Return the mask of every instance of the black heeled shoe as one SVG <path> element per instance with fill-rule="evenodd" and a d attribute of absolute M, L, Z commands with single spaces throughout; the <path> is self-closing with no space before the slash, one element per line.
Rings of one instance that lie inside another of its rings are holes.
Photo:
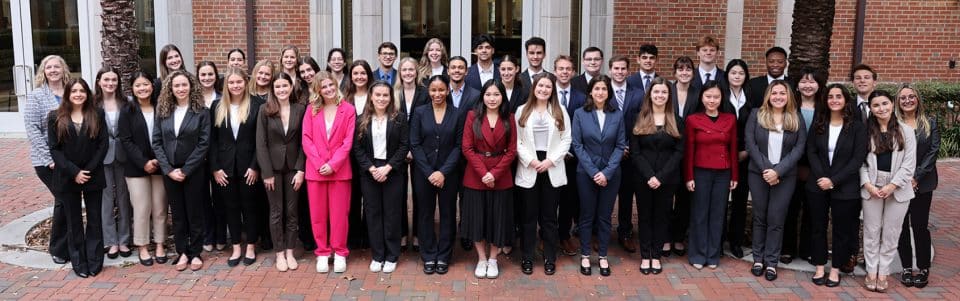
<path fill-rule="evenodd" d="M 657 275 L 663 272 L 662 264 L 659 265 L 661 266 L 659 267 L 654 267 L 653 262 L 653 260 L 652 259 L 651 263 L 651 267 L 650 269 L 652 273 L 652 274 Z M 661 260 L 655 259 L 657 262 L 658 263 L 660 263 L 660 261 Z"/>
<path fill-rule="evenodd" d="M 586 257 L 582 256 L 580 266 L 580 272 L 582 275 L 589 276 L 591 275 L 591 270 L 592 270 L 591 266 L 589 262 L 589 257 Z M 583 264 L 583 260 L 585 259 L 587 260 L 587 264 L 585 267 Z"/>
<path fill-rule="evenodd" d="M 61 257 L 55 256 L 52 255 L 51 257 L 52 261 L 56 264 L 65 264 L 69 261 L 66 259 Z"/>
<path fill-rule="evenodd" d="M 425 262 L 424 265 L 423 269 L 423 273 L 427 275 L 431 275 L 435 273 L 436 271 L 436 263 L 432 262 Z"/>
<path fill-rule="evenodd" d="M 829 276 L 825 276 L 826 280 L 825 285 L 827 287 L 835 287 L 839 286 L 842 280 L 842 277 L 839 273 L 838 275 L 838 280 L 836 281 L 829 279 Z"/>
<path fill-rule="evenodd" d="M 146 259 L 140 258 L 139 259 L 140 264 L 144 266 L 152 266 L 154 263 L 154 258 L 152 257 L 150 257 Z"/>
<path fill-rule="evenodd" d="M 256 261 L 256 256 L 252 258 L 248 257 L 243 257 L 243 263 L 245 266 L 249 266 L 255 263 Z"/>
<path fill-rule="evenodd" d="M 470 240 L 461 238 L 460 241 L 461 246 L 464 251 L 471 251 L 473 248 L 473 244 Z"/>
<path fill-rule="evenodd" d="M 818 286 L 823 286 L 826 282 L 827 277 L 826 274 L 818 278 L 816 277 L 812 277 L 811 279 L 812 283 L 813 283 Z"/>
<path fill-rule="evenodd" d="M 441 275 L 446 274 L 449 270 L 449 266 L 446 262 L 440 261 L 438 261 L 436 265 L 436 273 Z"/>
<path fill-rule="evenodd" d="M 126 258 L 127 258 L 132 255 L 132 250 L 129 249 L 126 251 L 121 250 L 118 252 L 121 257 Z"/>
<path fill-rule="evenodd" d="M 554 262 L 549 260 L 544 262 L 544 271 L 545 275 L 554 275 L 556 271 L 556 266 Z"/>
<path fill-rule="evenodd" d="M 644 275 L 648 275 L 652 273 L 652 269 L 648 266 L 649 267 L 644 267 L 642 261 L 640 267 L 640 272 Z M 648 259 L 644 259 L 642 260 L 646 260 Z"/>
<path fill-rule="evenodd" d="M 779 260 L 780 262 L 785 264 L 789 264 L 792 262 L 793 258 L 793 256 L 788 254 L 786 255 L 784 255 L 780 256 Z"/>
<path fill-rule="evenodd" d="M 119 254 L 119 250 L 118 252 L 112 252 L 112 253 L 108 251 L 106 252 L 106 256 L 110 259 L 114 259 L 118 258 Z"/>
<path fill-rule="evenodd" d="M 235 267 L 239 265 L 243 257 L 239 257 L 235 258 L 229 258 L 227 261 L 228 266 L 231 267 Z"/>
<path fill-rule="evenodd" d="M 154 259 L 156 263 L 161 264 L 165 264 L 168 260 L 169 259 L 165 256 L 167 255 L 162 255 L 164 256 L 156 256 Z"/>
<path fill-rule="evenodd" d="M 923 288 L 928 285 L 928 280 L 929 270 L 925 269 L 921 270 L 920 270 L 918 274 L 914 275 L 914 279 L 913 286 L 919 289 L 919 288 Z"/>
<path fill-rule="evenodd" d="M 527 275 L 529 275 L 533 273 L 533 264 L 531 260 L 530 260 L 525 259 L 521 261 L 521 268 L 523 273 Z"/>
<path fill-rule="evenodd" d="M 673 253 L 674 254 L 678 256 L 682 256 L 686 255 L 686 250 L 685 248 L 679 249 L 681 248 L 676 248 L 676 246 L 674 246 L 672 251 Z"/>
<path fill-rule="evenodd" d="M 754 263 L 754 264 L 751 269 L 751 272 L 754 276 L 759 277 L 764 274 L 763 273 L 764 268 L 763 264 L 759 263 Z"/>
<path fill-rule="evenodd" d="M 900 281 L 904 286 L 908 287 L 912 287 L 914 284 L 914 279 L 912 271 L 909 269 L 904 269 L 901 273 L 900 277 Z"/>
<path fill-rule="evenodd" d="M 611 271 L 610 267 L 609 262 L 605 257 L 601 257 L 598 262 L 602 262 L 606 261 L 607 262 L 607 266 L 605 269 L 602 264 L 598 263 L 599 270 L 601 275 L 602 276 L 606 277 L 611 275 Z"/>

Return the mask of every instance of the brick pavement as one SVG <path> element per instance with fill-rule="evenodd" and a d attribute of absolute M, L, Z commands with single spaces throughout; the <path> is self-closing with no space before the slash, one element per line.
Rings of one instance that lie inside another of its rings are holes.
<path fill-rule="evenodd" d="M 284 273 L 275 271 L 271 254 L 261 253 L 256 264 L 249 267 L 228 268 L 225 263 L 227 254 L 216 252 L 203 254 L 207 265 L 199 272 L 175 272 L 171 266 L 145 266 L 108 267 L 96 278 L 78 279 L 70 269 L 50 270 L 24 268 L 0 263 L 0 299 L 73 299 L 124 300 L 185 299 L 380 300 L 422 299 L 427 300 L 452 299 L 539 300 L 549 299 L 574 300 L 592 299 L 673 300 L 835 299 L 960 300 L 960 287 L 956 283 L 960 269 L 960 193 L 960 160 L 939 163 L 941 183 L 935 195 L 931 219 L 933 242 L 937 250 L 929 286 L 921 290 L 906 288 L 893 280 L 888 294 L 870 293 L 861 288 L 862 278 L 845 277 L 840 288 L 818 287 L 809 282 L 812 273 L 781 270 L 778 281 L 770 282 L 750 275 L 750 263 L 723 257 L 719 269 L 698 271 L 686 264 L 686 258 L 671 257 L 664 262 L 664 272 L 659 275 L 643 275 L 638 272 L 639 257 L 635 254 L 627 254 L 617 247 L 611 247 L 610 255 L 613 272 L 612 277 L 582 276 L 578 273 L 578 263 L 572 256 L 559 259 L 557 275 L 545 277 L 539 264 L 531 277 L 520 273 L 518 256 L 500 257 L 501 277 L 495 280 L 477 280 L 472 274 L 476 256 L 457 249 L 450 273 L 442 276 L 422 274 L 415 253 L 404 253 L 397 271 L 391 275 L 368 273 L 367 268 L 370 258 L 369 251 L 352 252 L 347 274 L 318 274 L 313 272 L 313 256 L 301 256 L 301 269 Z M 36 178 L 27 158 L 26 143 L 24 139 L 0 139 L 0 225 L 50 205 L 50 197 Z"/>

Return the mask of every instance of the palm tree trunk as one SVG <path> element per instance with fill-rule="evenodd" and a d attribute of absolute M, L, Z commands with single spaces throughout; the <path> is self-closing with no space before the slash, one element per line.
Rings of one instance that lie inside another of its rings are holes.
<path fill-rule="evenodd" d="M 137 20 L 135 14 L 136 4 L 134 0 L 101 0 L 103 28 L 101 44 L 102 48 L 103 66 L 115 68 L 120 74 L 123 91 L 129 96 L 131 89 L 131 84 L 127 80 L 129 76 L 140 68 L 139 47 L 139 34 L 137 30 Z"/>
<path fill-rule="evenodd" d="M 793 13 L 793 19 L 788 74 L 792 82 L 797 82 L 803 68 L 809 67 L 825 75 L 829 75 L 830 63 L 830 58 L 829 54 L 835 14 L 835 0 L 807 0 L 803 1 L 796 1 Z"/>

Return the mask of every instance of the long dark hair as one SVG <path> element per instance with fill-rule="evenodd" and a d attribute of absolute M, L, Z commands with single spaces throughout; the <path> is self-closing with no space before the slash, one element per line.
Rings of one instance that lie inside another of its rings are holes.
<path fill-rule="evenodd" d="M 512 63 L 515 67 L 516 71 L 514 75 L 514 89 L 523 88 L 523 81 L 519 79 L 520 74 L 521 74 L 520 70 L 521 66 L 518 59 L 512 55 L 506 53 L 501 59 L 501 63 L 506 62 Z"/>
<path fill-rule="evenodd" d="M 652 91 L 654 86 L 663 85 L 667 88 L 668 94 L 670 94 L 670 83 L 665 79 L 658 76 L 651 81 L 650 88 L 648 88 L 635 124 L 632 129 L 633 135 L 649 135 L 653 134 L 657 131 L 654 118 L 654 111 L 652 101 Z M 663 131 L 667 134 L 675 138 L 679 138 L 681 134 L 674 113 L 674 107 L 671 102 L 672 96 L 668 95 L 666 103 L 664 106 L 664 119 Z"/>
<path fill-rule="evenodd" d="M 78 131 L 78 136 L 83 135 L 85 130 L 87 135 L 91 140 L 98 136 L 100 129 L 100 122 L 93 94 L 90 89 L 86 81 L 80 78 L 66 80 L 63 98 L 56 110 L 56 128 L 58 140 L 63 141 L 69 134 L 69 129 L 72 125 L 71 115 L 73 108 L 73 103 L 69 100 L 72 96 L 73 86 L 79 84 L 82 88 L 82 92 L 87 96 L 82 106 L 83 123 L 81 127 Z"/>
<path fill-rule="evenodd" d="M 223 90 L 223 81 L 227 79 L 220 77 L 220 73 L 215 63 L 211 61 L 206 61 L 201 61 L 197 63 L 195 75 L 199 78 L 201 68 L 206 66 L 210 66 L 214 70 L 214 74 L 216 78 L 213 89 L 216 93 L 220 93 L 221 90 Z M 202 91 L 202 86 L 201 89 Z"/>
<path fill-rule="evenodd" d="M 352 76 L 352 72 L 354 68 L 359 66 L 362 67 L 367 76 L 367 87 L 363 88 L 369 88 L 374 80 L 373 74 L 370 66 L 367 61 L 361 59 L 355 61 L 347 67 L 343 74 L 347 78 L 344 91 L 345 96 L 343 97 L 353 104 L 353 96 L 358 92 L 359 88 L 353 83 Z"/>
<path fill-rule="evenodd" d="M 879 121 L 874 114 L 870 114 L 867 120 L 868 135 L 871 142 L 871 148 L 874 153 L 882 153 L 896 151 L 903 151 L 905 142 L 903 134 L 896 117 L 891 113 L 891 117 L 887 122 L 887 133 L 890 135 L 883 135 Z M 886 97 L 894 107 L 898 106 L 895 99 L 887 92 L 883 90 L 876 90 L 869 95 L 868 104 L 872 104 L 875 98 Z"/>
<path fill-rule="evenodd" d="M 167 76 L 171 73 L 178 70 L 170 70 L 166 65 L 166 58 L 170 51 L 176 51 L 181 57 L 181 65 L 179 70 L 186 70 L 183 61 L 183 52 L 175 45 L 171 44 L 167 44 L 162 48 L 158 54 L 160 64 L 159 65 L 159 77 L 162 82 Z"/>
<path fill-rule="evenodd" d="M 293 79 L 289 75 L 284 72 L 280 72 L 274 75 L 271 81 L 271 85 L 267 100 L 264 106 L 264 113 L 269 117 L 277 117 L 280 111 L 280 106 L 279 101 L 276 96 L 274 89 L 274 83 L 279 80 L 286 80 L 290 84 L 291 92 L 288 98 L 288 102 L 292 104 L 299 100 L 293 93 L 294 85 Z"/>
<path fill-rule="evenodd" d="M 497 109 L 498 117 L 505 129 L 507 134 L 507 139 L 510 139 L 509 134 L 511 129 L 510 126 L 510 109 L 507 103 L 506 89 L 501 80 L 497 79 L 489 80 L 481 87 L 481 101 L 477 102 L 474 108 L 474 117 L 473 130 L 476 137 L 482 137 L 482 122 L 486 115 L 486 106 L 485 101 L 482 101 L 487 90 L 492 87 L 498 90 L 501 95 L 501 102 Z"/>
<path fill-rule="evenodd" d="M 552 117 L 554 118 L 554 126 L 561 132 L 565 130 L 563 109 L 558 100 L 556 88 L 556 77 L 552 74 L 548 72 L 542 72 L 534 76 L 528 98 L 521 113 L 518 122 L 519 127 L 526 127 L 526 122 L 533 111 L 537 100 L 534 90 L 538 83 L 544 80 L 550 81 L 552 87 L 550 95 L 548 99 L 548 108 Z"/>
<path fill-rule="evenodd" d="M 824 92 L 825 97 L 818 99 L 815 108 L 815 115 L 813 125 L 817 135 L 823 135 L 827 133 L 827 126 L 829 125 L 831 117 L 831 112 L 827 103 L 827 96 L 830 90 L 839 89 L 844 99 L 844 108 L 841 113 L 844 126 L 846 126 L 855 121 L 855 106 L 848 90 L 841 84 L 835 83 L 827 86 Z"/>
<path fill-rule="evenodd" d="M 150 94 L 150 102 L 151 106 L 156 107 L 157 105 L 157 96 L 160 94 L 154 91 L 158 88 L 153 85 L 153 81 L 154 77 L 150 72 L 144 69 L 135 72 L 131 75 L 129 80 L 131 89 L 132 97 L 133 101 L 139 106 L 139 100 L 133 92 L 134 83 L 137 79 L 142 78 L 149 82 L 153 90 Z"/>
<path fill-rule="evenodd" d="M 721 91 L 721 96 L 723 92 L 720 85 L 718 81 L 712 80 L 705 82 L 700 90 L 697 103 L 696 112 L 706 112 L 706 105 L 703 104 L 703 99 L 705 92 L 711 89 L 715 88 Z M 723 105 L 721 100 L 720 108 L 719 106 L 717 111 L 722 112 L 722 109 Z"/>
<path fill-rule="evenodd" d="M 818 85 L 818 89 L 814 96 L 815 104 L 820 102 L 821 99 L 825 99 L 827 92 L 825 88 L 827 81 L 826 75 L 811 67 L 806 66 L 801 69 L 800 74 L 796 81 L 791 84 L 796 88 L 795 95 L 798 111 L 801 107 L 802 101 L 802 94 L 799 88 L 799 82 L 804 78 L 808 76 L 812 78 Z"/>
<path fill-rule="evenodd" d="M 368 128 L 374 115 L 376 114 L 376 109 L 372 101 L 373 90 L 378 87 L 385 87 L 388 91 L 390 99 L 388 104 L 385 110 L 385 114 L 389 123 L 395 121 L 398 114 L 398 110 L 395 104 L 395 99 L 394 90 L 387 81 L 378 80 L 369 85 L 368 94 L 368 100 L 372 100 L 370 104 L 364 107 L 363 113 L 359 116 L 359 122 L 356 130 L 358 139 L 361 138 Z"/>
<path fill-rule="evenodd" d="M 122 93 L 122 82 L 119 72 L 114 68 L 109 66 L 105 66 L 100 69 L 96 75 L 95 79 L 94 92 L 94 102 L 97 107 L 102 107 L 104 98 L 104 93 L 100 86 L 100 82 L 104 74 L 113 72 L 117 77 L 117 86 L 114 92 L 114 96 L 116 99 L 118 104 L 118 108 L 123 108 L 127 102 L 123 100 Z"/>
<path fill-rule="evenodd" d="M 297 81 L 302 81 L 304 82 L 300 72 L 299 71 L 299 66 L 305 64 L 309 65 L 314 71 L 316 73 L 318 73 L 323 70 L 319 66 L 319 65 L 315 59 L 310 56 L 304 56 L 301 60 L 296 73 L 297 75 Z M 308 85 L 305 82 L 304 86 Z"/>
<path fill-rule="evenodd" d="M 332 68 L 329 65 L 331 59 L 333 54 L 336 53 L 340 53 L 342 58 L 343 58 L 345 65 L 345 66 L 349 66 L 346 63 L 347 57 L 345 52 L 344 49 L 340 48 L 333 48 L 328 51 L 327 60 L 326 59 L 327 64 L 325 70 L 328 72 L 333 72 Z"/>
<path fill-rule="evenodd" d="M 584 111 L 591 112 L 597 108 L 596 100 L 594 100 L 592 96 L 589 92 L 592 91 L 595 86 L 601 82 L 605 84 L 607 88 L 608 94 L 607 98 L 604 102 L 604 107 L 602 108 L 605 113 L 613 112 L 618 108 L 609 100 L 613 99 L 614 93 L 611 83 L 611 79 L 607 76 L 602 74 L 592 78 L 588 85 L 588 90 L 587 88 L 588 95 L 587 100 L 583 107 Z"/>

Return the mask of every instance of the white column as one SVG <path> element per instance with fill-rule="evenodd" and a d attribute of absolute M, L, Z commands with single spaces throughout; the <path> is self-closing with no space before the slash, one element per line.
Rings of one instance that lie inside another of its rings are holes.
<path fill-rule="evenodd" d="M 525 34 L 524 37 L 537 36 L 543 38 L 546 42 L 546 55 L 544 59 L 543 65 L 546 70 L 553 70 L 553 61 L 558 55 L 565 54 L 575 56 L 579 54 L 569 54 L 570 42 L 570 35 L 571 21 L 571 0 L 565 0 L 551 1 L 547 0 L 533 0 L 534 14 L 534 19 L 532 23 L 533 31 L 530 36 Z"/>
<path fill-rule="evenodd" d="M 398 49 L 398 57 L 397 61 L 399 61 L 400 33 L 401 22 L 400 19 L 400 1 L 392 0 L 383 0 L 383 41 L 390 41 L 397 45 Z"/>
<path fill-rule="evenodd" d="M 320 63 L 325 65 L 326 53 L 331 48 L 341 46 L 341 26 L 339 22 L 334 23 L 335 15 L 339 20 L 339 13 L 335 14 L 334 5 L 339 6 L 340 1 L 330 0 L 311 0 L 309 4 L 310 6 L 309 18 L 310 22 L 310 55 Z"/>
<path fill-rule="evenodd" d="M 470 23 L 472 14 L 471 0 L 451 0 L 451 23 L 450 56 L 463 56 L 469 61 L 471 52 L 472 24 Z"/>
<path fill-rule="evenodd" d="M 724 41 L 722 47 L 724 62 L 721 66 L 725 66 L 730 60 L 742 57 L 742 34 L 744 14 L 744 0 L 728 0 L 727 7 L 726 29 Z"/>
<path fill-rule="evenodd" d="M 383 6 L 383 0 L 359 0 L 353 2 L 352 14 L 353 16 L 352 25 L 353 31 L 353 51 L 352 56 L 354 60 L 363 59 L 367 61 L 373 69 L 377 64 L 377 57 L 376 53 L 377 47 L 384 39 L 384 27 L 383 25 L 385 8 Z"/>
<path fill-rule="evenodd" d="M 81 76 L 89 82 L 94 80 L 98 71 L 102 65 L 102 35 L 101 31 L 103 27 L 102 22 L 102 16 L 103 12 L 99 1 L 77 1 L 78 6 L 77 9 L 79 15 L 78 19 L 80 34 L 80 44 L 81 66 Z"/>
<path fill-rule="evenodd" d="M 783 48 L 789 52 L 791 41 L 794 4 L 795 6 L 795 0 L 778 0 L 776 33 L 775 40 L 775 45 Z"/>
<path fill-rule="evenodd" d="M 613 42 L 613 25 L 614 21 L 613 10 L 613 0 L 583 0 L 583 18 L 581 36 L 586 43 L 583 43 L 581 51 L 589 47 L 594 46 L 603 50 L 606 59 L 612 56 Z M 605 72 L 606 62 L 602 66 L 601 72 Z M 577 53 L 572 55 L 578 56 L 581 54 Z"/>
<path fill-rule="evenodd" d="M 168 44 L 175 44 L 181 51 L 184 66 L 195 66 L 194 62 L 195 58 L 194 53 L 192 12 L 192 0 L 171 0 L 167 1 L 154 1 L 156 29 L 155 33 L 156 39 L 156 53 L 159 53 L 161 48 Z M 158 68 L 162 60 L 157 60 Z"/>

